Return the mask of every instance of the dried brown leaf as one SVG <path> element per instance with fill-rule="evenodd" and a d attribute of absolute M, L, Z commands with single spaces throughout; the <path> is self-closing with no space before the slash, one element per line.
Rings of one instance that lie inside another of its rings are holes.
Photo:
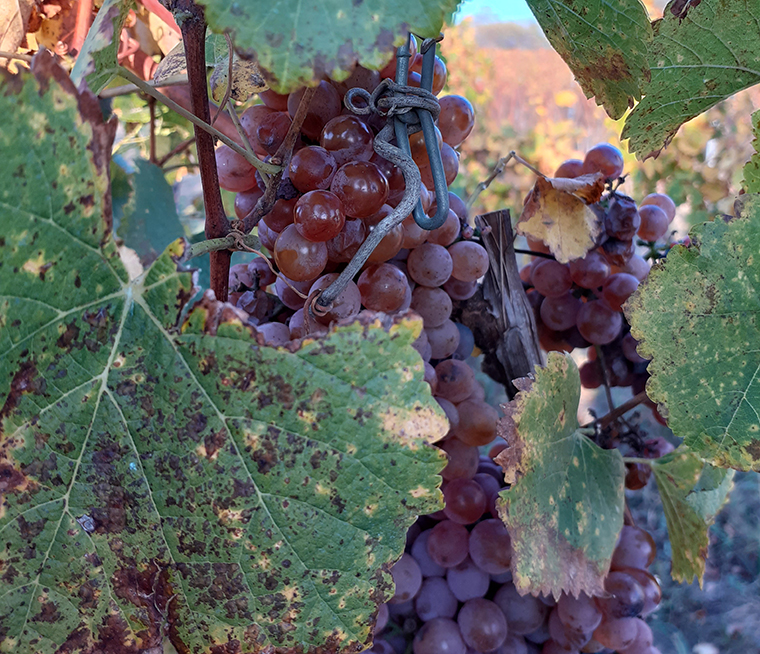
<path fill-rule="evenodd" d="M 0 0 L 0 50 L 15 53 L 25 38 L 29 21 L 34 4 L 33 0 Z M 0 58 L 0 65 L 7 61 L 5 58 Z"/>
<path fill-rule="evenodd" d="M 601 172 L 572 179 L 539 177 L 525 204 L 522 214 L 516 228 L 517 232 L 534 240 L 544 241 L 559 262 L 564 263 L 582 257 L 595 245 L 602 228 L 601 219 L 589 205 L 599 201 L 604 189 L 604 183 Z"/>

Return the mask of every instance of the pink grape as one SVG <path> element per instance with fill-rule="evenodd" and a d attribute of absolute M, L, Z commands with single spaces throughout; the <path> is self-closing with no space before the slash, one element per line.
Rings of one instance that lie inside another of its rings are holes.
<path fill-rule="evenodd" d="M 441 618 L 436 618 L 425 623 L 415 636 L 413 643 L 413 654 L 466 654 L 466 647 L 457 623 L 452 620 Z"/>
<path fill-rule="evenodd" d="M 478 597 L 483 597 L 488 590 L 490 583 L 490 576 L 486 572 L 482 570 L 468 557 L 465 560 L 456 566 L 449 568 L 446 573 L 446 578 L 448 586 L 452 593 L 461 603 Z"/>
<path fill-rule="evenodd" d="M 437 287 L 445 283 L 451 275 L 453 267 L 452 257 L 448 251 L 442 246 L 430 243 L 424 243 L 411 251 L 407 260 L 408 273 L 412 280 L 424 286 Z"/>
<path fill-rule="evenodd" d="M 470 555 L 475 563 L 481 568 L 490 574 L 500 574 L 509 571 L 511 559 L 511 540 L 503 523 L 500 519 L 488 519 L 480 522 L 471 530 L 469 541 L 469 547 Z"/>
<path fill-rule="evenodd" d="M 461 337 L 459 330 L 454 322 L 450 320 L 447 320 L 439 327 L 425 329 L 431 349 L 431 356 L 435 359 L 444 359 L 453 355 L 456 351 L 459 345 Z"/>
<path fill-rule="evenodd" d="M 556 331 L 563 331 L 572 327 L 576 324 L 579 312 L 582 306 L 582 301 L 569 292 L 567 292 L 562 295 L 557 297 L 545 297 L 541 304 L 540 313 L 542 322 L 548 327 Z"/>
<path fill-rule="evenodd" d="M 395 593 L 389 602 L 391 604 L 398 604 L 412 599 L 417 595 L 422 583 L 422 574 L 416 560 L 409 554 L 405 553 L 394 565 L 391 569 L 391 573 L 395 587 Z"/>
<path fill-rule="evenodd" d="M 652 204 L 640 207 L 639 211 L 641 218 L 641 224 L 638 230 L 638 234 L 643 240 L 653 242 L 661 238 L 666 234 L 669 223 L 667 214 L 657 205 Z"/>
<path fill-rule="evenodd" d="M 466 559 L 468 555 L 468 532 L 464 526 L 448 520 L 443 520 L 433 527 L 427 541 L 428 554 L 435 563 L 445 568 L 454 567 Z"/>
<path fill-rule="evenodd" d="M 534 264 L 531 269 L 531 276 L 530 281 L 538 292 L 547 297 L 558 297 L 563 295 L 572 289 L 572 279 L 570 273 L 569 267 L 556 261 L 547 259 Z"/>
<path fill-rule="evenodd" d="M 672 223 L 676 215 L 676 205 L 669 195 L 657 193 L 653 193 L 646 196 L 639 204 L 640 207 L 651 205 L 657 206 L 665 212 L 669 223 Z"/>
<path fill-rule="evenodd" d="M 507 637 L 508 629 L 504 614 L 494 602 L 481 598 L 475 598 L 464 603 L 459 612 L 457 620 L 464 641 L 467 645 L 480 652 L 489 652 L 499 647 Z"/>
<path fill-rule="evenodd" d="M 448 519 L 463 525 L 471 524 L 478 520 L 485 510 L 487 498 L 481 487 L 474 480 L 460 479 L 454 479 L 444 486 L 443 492 L 445 503 L 444 513 Z"/>
<path fill-rule="evenodd" d="M 612 310 L 617 311 L 622 311 L 622 306 L 638 287 L 639 283 L 638 279 L 632 275 L 627 273 L 617 273 L 609 276 L 605 281 L 602 288 L 602 296 Z"/>
<path fill-rule="evenodd" d="M 521 635 L 530 634 L 538 629 L 544 624 L 549 608 L 536 597 L 529 595 L 520 595 L 514 585 L 510 583 L 501 586 L 494 596 L 494 601 L 502 610 L 507 620 L 510 632 Z"/>
<path fill-rule="evenodd" d="M 446 618 L 450 619 L 455 616 L 458 606 L 458 602 L 445 579 L 439 576 L 434 576 L 425 579 L 415 600 L 415 607 L 418 617 L 425 622 L 438 618 Z"/>
<path fill-rule="evenodd" d="M 590 252 L 582 259 L 578 259 L 570 262 L 569 265 L 572 279 L 574 283 L 583 288 L 589 289 L 593 290 L 601 286 L 610 274 L 610 267 L 602 255 L 597 252 Z"/>
<path fill-rule="evenodd" d="M 411 554 L 417 562 L 422 573 L 423 577 L 428 577 L 443 576 L 447 570 L 439 565 L 433 560 L 428 552 L 427 547 L 428 540 L 432 532 L 431 530 L 424 531 L 415 539 L 411 549 Z M 445 617 L 453 617 L 451 616 L 442 616 Z"/>
<path fill-rule="evenodd" d="M 226 145 L 222 145 L 216 149 L 215 154 L 219 181 L 219 185 L 225 190 L 233 192 L 243 192 L 252 189 L 256 186 L 256 180 L 254 174 L 255 169 L 244 157 L 236 152 Z"/>
<path fill-rule="evenodd" d="M 605 302 L 598 300 L 593 300 L 582 305 L 578 312 L 576 324 L 581 335 L 592 344 L 600 345 L 611 343 L 618 335 L 622 326 L 622 314 L 612 310 Z"/>
<path fill-rule="evenodd" d="M 566 594 L 562 594 L 557 604 L 557 613 L 560 620 L 567 628 L 575 631 L 591 633 L 598 626 L 602 619 L 602 613 L 598 608 L 593 599 L 584 593 L 580 593 L 578 597 Z"/>
<path fill-rule="evenodd" d="M 617 148 L 607 143 L 602 143 L 588 150 L 585 156 L 582 169 L 584 174 L 597 172 L 601 172 L 606 179 L 615 179 L 622 175 L 624 164 L 621 151 Z"/>
<path fill-rule="evenodd" d="M 452 309 L 452 304 L 450 296 L 443 289 L 421 286 L 417 286 L 412 293 L 412 297 L 411 308 L 423 317 L 424 327 L 439 327 L 450 317 Z"/>
<path fill-rule="evenodd" d="M 467 446 L 456 438 L 449 437 L 440 444 L 440 448 L 446 452 L 449 458 L 448 463 L 440 473 L 443 478 L 448 481 L 458 478 L 472 479 L 477 472 L 479 461 L 479 453 L 476 447 Z"/>
<path fill-rule="evenodd" d="M 615 570 L 624 567 L 630 567 L 644 569 L 651 565 L 656 555 L 656 547 L 653 539 L 646 531 L 634 526 L 624 525 L 622 529 L 615 549 L 612 556 L 611 569 Z"/>
<path fill-rule="evenodd" d="M 448 247 L 448 252 L 452 260 L 452 267 L 451 276 L 461 281 L 468 282 L 473 282 L 484 276 L 488 269 L 489 265 L 489 261 L 488 254 L 483 246 L 477 243 L 470 241 L 460 241 Z"/>

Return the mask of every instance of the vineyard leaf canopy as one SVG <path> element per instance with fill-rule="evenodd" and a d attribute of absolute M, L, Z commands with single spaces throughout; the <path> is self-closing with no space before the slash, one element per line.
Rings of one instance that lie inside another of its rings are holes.
<path fill-rule="evenodd" d="M 642 89 L 649 80 L 650 72 L 647 57 L 647 45 L 651 38 L 651 28 L 646 9 L 639 0 L 526 0 L 551 44 L 569 66 L 587 97 L 595 96 L 597 104 L 603 105 L 610 117 L 618 119 L 641 97 Z"/>
<path fill-rule="evenodd" d="M 544 243 L 559 262 L 565 263 L 583 257 L 594 245 L 602 229 L 602 220 L 589 205 L 595 203 L 600 199 L 604 189 L 604 181 L 601 173 L 594 173 L 571 179 L 538 177 L 535 185 L 525 204 L 516 229 L 519 234 Z"/>
<path fill-rule="evenodd" d="M 79 53 L 70 76 L 78 88 L 85 82 L 94 93 L 99 94 L 114 78 L 118 72 L 117 54 L 121 32 L 129 12 L 133 4 L 131 0 L 105 0 L 100 7 Z"/>
<path fill-rule="evenodd" d="M 643 356 L 650 359 L 647 392 L 653 400 L 666 406 L 669 426 L 698 455 L 717 466 L 760 471 L 760 325 L 760 195 L 741 195 L 739 217 L 716 220 L 696 227 L 691 232 L 691 247 L 675 246 L 669 253 L 663 265 L 653 267 L 648 277 L 625 307 L 634 337 L 641 342 L 639 349 Z"/>
<path fill-rule="evenodd" d="M 692 452 L 684 448 L 680 448 L 674 452 L 650 463 L 661 497 L 672 550 L 672 577 L 679 582 L 691 583 L 696 576 L 701 586 L 705 569 L 705 562 L 708 552 L 708 528 L 726 501 L 732 486 L 734 471 L 715 467 L 705 463 Z"/>
<path fill-rule="evenodd" d="M 254 0 L 244 3 L 234 0 L 198 0 L 205 8 L 205 17 L 212 30 L 219 33 L 227 31 L 232 33 L 236 50 L 243 55 L 255 58 L 273 90 L 284 94 L 328 76 L 339 81 L 346 78 L 356 62 L 371 69 L 379 69 L 390 59 L 394 45 L 400 45 L 409 31 L 426 38 L 438 36 L 444 22 L 450 20 L 460 0 L 366 0 L 350 3 L 343 0 L 324 0 L 320 2 L 297 2 L 293 0 Z"/>
<path fill-rule="evenodd" d="M 743 188 L 746 193 L 760 193 L 760 110 L 753 112 L 751 117 L 753 130 L 755 137 L 752 144 L 755 151 L 745 165 L 743 169 Z"/>
<path fill-rule="evenodd" d="M 0 649 L 43 654 L 64 651 L 154 651 L 167 635 L 178 651 L 208 652 L 240 646 L 244 651 L 314 649 L 357 651 L 370 642 L 373 613 L 393 590 L 388 565 L 403 552 L 405 532 L 417 516 L 442 508 L 438 476 L 445 457 L 425 442 L 444 436 L 448 426 L 423 379 L 422 361 L 411 345 L 421 328 L 419 321 L 366 319 L 289 349 L 260 347 L 233 307 L 208 298 L 191 310 L 180 331 L 176 329 L 184 305 L 194 292 L 192 274 L 181 266 L 187 243 L 176 240 L 138 280 L 128 280 L 104 216 L 110 216 L 107 172 L 112 135 L 101 120 L 99 104 L 91 95 L 79 97 L 66 74 L 45 54 L 33 63 L 34 74 L 4 79 L 0 110 L 15 117 L 0 134 L 0 154 L 15 183 L 0 187 L 0 429 L 0 571 Z"/>
<path fill-rule="evenodd" d="M 722 0 L 702 0 L 694 3 L 671 3 L 665 10 L 664 18 L 654 24 L 654 37 L 650 47 L 651 81 L 644 90 L 645 96 L 628 117 L 622 135 L 623 139 L 630 139 L 627 147 L 641 159 L 657 155 L 671 140 L 681 125 L 738 91 L 760 82 L 760 67 L 757 53 L 760 49 L 760 33 L 757 26 L 760 19 L 760 5 L 756 2 L 726 2 Z M 686 7 L 676 16 L 671 9 L 675 6 Z"/>
<path fill-rule="evenodd" d="M 515 586 L 522 592 L 559 596 L 563 592 L 575 595 L 582 592 L 592 595 L 603 593 L 603 583 L 623 520 L 624 494 L 624 465 L 619 451 L 601 449 L 582 432 L 577 419 L 580 396 L 580 375 L 571 356 L 550 352 L 546 367 L 536 369 L 534 382 L 528 379 L 516 380 L 515 384 L 521 391 L 511 403 L 502 406 L 506 414 L 498 429 L 509 445 L 496 459 L 505 471 L 505 478 L 512 488 L 501 492 L 499 510 L 513 541 L 512 569 Z"/>

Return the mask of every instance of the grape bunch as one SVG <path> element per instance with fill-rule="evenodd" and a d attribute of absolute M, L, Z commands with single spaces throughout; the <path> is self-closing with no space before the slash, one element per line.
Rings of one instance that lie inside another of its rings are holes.
<path fill-rule="evenodd" d="M 603 218 L 603 231 L 595 248 L 582 257 L 563 265 L 552 258 L 536 257 L 520 270 L 520 274 L 536 318 L 540 345 L 547 351 L 560 350 L 569 352 L 577 348 L 588 348 L 588 359 L 580 368 L 582 386 L 589 389 L 599 388 L 606 382 L 612 387 L 631 387 L 635 395 L 644 390 L 648 378 L 647 361 L 638 354 L 636 342 L 622 313 L 622 306 L 648 275 L 650 263 L 637 252 L 637 246 L 659 255 L 668 245 L 663 241 L 676 214 L 676 205 L 669 196 L 659 193 L 649 194 L 637 205 L 633 199 L 611 189 L 594 208 Z M 571 159 L 562 163 L 555 173 L 555 177 L 574 178 L 583 174 L 602 172 L 610 185 L 623 174 L 623 158 L 619 150 L 610 144 L 600 144 L 590 149 L 583 160 Z M 545 244 L 529 241 L 532 250 L 550 256 Z M 648 402 L 657 420 L 666 424 L 653 403 Z"/>
<path fill-rule="evenodd" d="M 566 654 L 612 652 L 623 654 L 659 654 L 653 645 L 652 632 L 642 618 L 654 610 L 662 597 L 657 579 L 646 570 L 655 557 L 655 545 L 648 533 L 634 526 L 624 526 L 613 554 L 610 572 L 605 581 L 607 598 L 561 595 L 558 601 L 542 596 L 520 595 L 511 580 L 511 539 L 495 508 L 496 497 L 504 485 L 501 470 L 486 456 L 473 458 L 465 445 L 449 448 L 450 462 L 443 474 L 445 507 L 441 512 L 419 519 L 407 534 L 406 552 L 391 570 L 396 589 L 393 598 L 379 609 L 373 651 L 382 654 L 405 654 L 411 645 L 412 654 L 472 654 L 489 651 L 499 654 Z M 463 434 L 461 422 L 455 433 Z"/>
<path fill-rule="evenodd" d="M 406 552 L 391 571 L 397 588 L 393 599 L 379 610 L 374 651 L 389 654 L 449 654 L 608 651 L 616 648 L 624 654 L 657 654 L 643 616 L 655 608 L 660 599 L 658 582 L 646 570 L 654 555 L 654 545 L 644 531 L 626 526 L 616 551 L 606 599 L 521 597 L 510 580 L 510 537 L 495 508 L 504 481 L 499 467 L 478 449 L 495 442 L 499 413 L 485 401 L 485 390 L 466 361 L 475 347 L 472 331 L 451 319 L 453 303 L 471 298 L 490 263 L 486 251 L 467 227 L 467 208 L 461 198 L 449 191 L 450 209 L 444 223 L 432 232 L 420 228 L 411 215 L 383 238 L 362 269 L 323 316 L 308 310 L 313 297 L 336 279 L 377 224 L 397 206 L 406 190 L 401 170 L 374 152 L 373 139 L 385 123 L 378 115 L 356 116 L 342 107 L 346 91 L 357 86 L 371 92 L 383 78 L 395 75 L 395 59 L 380 73 L 357 67 L 345 82 L 321 81 L 311 102 L 273 208 L 258 222 L 258 237 L 270 256 L 230 267 L 230 300 L 242 309 L 265 343 L 276 346 L 326 330 L 334 321 L 351 320 L 364 311 L 392 314 L 412 310 L 423 318 L 423 330 L 414 345 L 424 362 L 425 380 L 448 419 L 450 431 L 438 445 L 449 459 L 442 472 L 445 509 L 420 519 L 408 533 Z M 284 96 L 266 91 L 260 94 L 263 103 L 247 109 L 239 119 L 254 150 L 262 157 L 272 156 L 282 144 L 304 91 Z M 565 303 L 593 301 L 611 271 L 601 243 L 606 274 L 596 286 L 578 286 L 569 269 L 549 260 L 534 262 L 525 280 L 538 310 L 544 299 L 562 298 Z M 474 112 L 467 99 L 454 95 L 439 97 L 441 109 L 435 130 L 448 185 L 456 178 L 459 163 L 457 150 L 474 126 Z M 216 151 L 221 186 L 236 193 L 235 212 L 240 219 L 251 211 L 266 187 L 252 166 L 223 145 Z M 438 210 L 422 132 L 410 136 L 411 154 L 423 177 L 419 200 L 430 217 Z M 446 66 L 436 58 L 433 92 L 438 94 L 446 83 Z M 422 57 L 413 53 L 408 83 L 419 86 Z"/>
<path fill-rule="evenodd" d="M 452 301 L 471 297 L 488 266 L 487 252 L 479 243 L 462 237 L 467 215 L 465 203 L 454 192 L 449 192 L 449 212 L 442 226 L 430 232 L 419 227 L 411 214 L 382 239 L 357 277 L 351 282 L 323 316 L 306 309 L 315 294 L 331 285 L 380 221 L 392 212 L 404 196 L 405 184 L 401 169 L 375 153 L 372 142 L 386 120 L 378 115 L 358 116 L 344 108 L 344 93 L 356 86 L 372 92 L 384 77 L 395 76 L 395 59 L 380 73 L 357 66 L 345 82 L 321 81 L 310 104 L 272 210 L 262 218 L 257 227 L 259 239 L 272 257 L 230 267 L 230 300 L 247 313 L 250 321 L 268 344 L 277 346 L 327 329 L 332 322 L 353 319 L 363 310 L 394 314 L 411 308 L 424 318 L 424 332 L 416 344 L 426 363 L 426 379 L 434 389 L 439 379 L 431 360 L 440 361 L 455 355 L 468 356 L 473 348 L 472 334 L 465 327 L 450 320 Z M 266 91 L 259 94 L 263 103 L 248 108 L 240 117 L 241 125 L 258 156 L 270 156 L 281 146 L 304 92 L 300 90 L 285 96 Z M 438 99 L 441 109 L 435 129 L 448 185 L 455 179 L 459 168 L 458 148 L 474 126 L 474 109 L 464 97 L 446 94 Z M 264 192 L 265 184 L 252 166 L 224 144 L 216 152 L 221 187 L 236 192 L 235 211 L 239 219 L 250 213 Z M 410 135 L 411 154 L 422 175 L 420 197 L 424 211 L 432 217 L 438 211 L 423 133 Z M 419 87 L 422 55 L 413 51 L 408 84 Z M 439 93 L 446 83 L 446 66 L 436 57 L 433 92 Z"/>

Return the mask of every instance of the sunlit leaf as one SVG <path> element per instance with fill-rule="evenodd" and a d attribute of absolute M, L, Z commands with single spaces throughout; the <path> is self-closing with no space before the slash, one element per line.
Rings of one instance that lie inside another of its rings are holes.
<path fill-rule="evenodd" d="M 681 125 L 733 94 L 760 81 L 757 53 L 760 46 L 760 32 L 758 28 L 760 5 L 754 0 L 746 2 L 728 2 L 721 0 L 701 0 L 700 2 L 672 3 L 665 12 L 663 19 L 654 23 L 654 37 L 649 47 L 649 61 L 651 69 L 651 81 L 644 89 L 645 96 L 628 117 L 622 135 L 623 139 L 630 139 L 627 147 L 641 159 L 657 155 L 671 140 Z M 685 9 L 676 16 L 670 9 L 677 4 Z"/>
<path fill-rule="evenodd" d="M 647 60 L 647 45 L 651 37 L 651 28 L 646 9 L 639 0 L 527 0 L 532 11 L 552 45 L 569 66 L 588 98 L 595 96 L 597 104 L 603 105 L 608 114 L 615 119 L 620 118 L 641 96 L 642 89 L 651 77 Z"/>
<path fill-rule="evenodd" d="M 449 21 L 460 0 L 420 0 L 416 2 L 401 0 L 365 0 L 361 2 L 347 3 L 342 0 L 326 0 L 320 3 L 303 3 L 292 0 L 258 0 L 244 4 L 231 0 L 201 0 L 209 26 L 216 32 L 232 32 L 236 50 L 256 60 L 273 89 L 281 93 L 292 91 L 301 86 L 313 83 L 326 75 L 337 80 L 345 79 L 357 62 L 366 67 L 378 69 L 388 61 L 395 47 L 402 43 L 410 30 L 423 37 L 437 37 L 444 22 Z"/>

